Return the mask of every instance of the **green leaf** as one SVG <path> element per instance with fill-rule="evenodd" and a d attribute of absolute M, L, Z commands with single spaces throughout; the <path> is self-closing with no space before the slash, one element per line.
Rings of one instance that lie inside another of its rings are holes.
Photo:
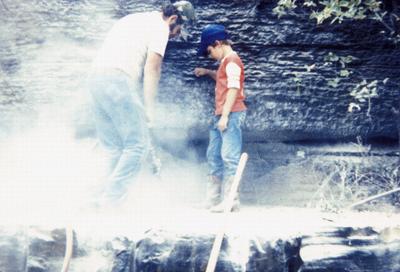
<path fill-rule="evenodd" d="M 339 60 L 339 57 L 335 54 L 334 54 L 331 52 L 329 52 L 328 55 L 325 55 L 324 60 L 326 61 L 335 62 Z"/>
<path fill-rule="evenodd" d="M 306 72 L 310 72 L 315 69 L 316 66 L 317 65 L 313 64 L 309 66 L 308 65 L 304 65 L 304 68 L 308 71 Z"/>
<path fill-rule="evenodd" d="M 348 77 L 350 74 L 351 73 L 347 70 L 345 69 L 340 71 L 340 76 L 343 77 Z"/>
<path fill-rule="evenodd" d="M 378 82 L 379 81 L 375 80 L 373 81 L 367 85 L 368 88 L 375 87 L 376 87 Z"/>
<path fill-rule="evenodd" d="M 297 83 L 297 82 L 301 82 L 301 79 L 296 77 L 297 78 L 293 78 L 293 81 Z"/>
<path fill-rule="evenodd" d="M 357 111 L 361 110 L 361 108 L 359 104 L 355 103 L 350 103 L 348 108 L 348 112 L 353 112 L 355 108 Z"/>
<path fill-rule="evenodd" d="M 342 61 L 346 63 L 351 63 L 353 61 L 354 57 L 350 55 L 349 55 L 345 57 L 341 57 Z"/>
<path fill-rule="evenodd" d="M 316 4 L 311 0 L 306 0 L 303 4 L 304 6 L 309 7 L 316 7 Z"/>
<path fill-rule="evenodd" d="M 338 86 L 340 79 L 338 78 L 334 78 L 336 79 L 330 80 L 327 82 L 328 86 L 335 88 L 338 87 Z"/>

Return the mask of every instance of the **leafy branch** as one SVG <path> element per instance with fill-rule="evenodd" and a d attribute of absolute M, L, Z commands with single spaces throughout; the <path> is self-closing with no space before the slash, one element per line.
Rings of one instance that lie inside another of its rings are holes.
<path fill-rule="evenodd" d="M 341 23 L 346 20 L 359 20 L 370 19 L 378 21 L 388 30 L 390 35 L 396 38 L 395 41 L 400 41 L 400 36 L 398 27 L 400 18 L 397 14 L 396 16 L 397 6 L 393 9 L 394 11 L 390 14 L 383 9 L 383 4 L 382 0 L 305 0 L 301 3 L 297 0 L 279 0 L 273 11 L 279 18 L 287 14 L 298 7 L 303 7 L 310 11 L 310 19 L 316 20 L 316 24 L 321 24 L 328 20 L 332 24 L 337 22 Z M 387 17 L 391 23 L 391 26 L 386 19 Z"/>

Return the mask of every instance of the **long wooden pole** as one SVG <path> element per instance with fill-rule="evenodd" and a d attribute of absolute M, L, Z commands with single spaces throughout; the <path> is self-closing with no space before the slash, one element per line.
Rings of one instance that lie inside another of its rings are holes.
<path fill-rule="evenodd" d="M 239 186 L 242 174 L 246 164 L 248 157 L 247 153 L 242 153 L 234 178 L 231 189 L 229 193 L 228 198 L 225 204 L 223 215 L 226 216 L 232 211 L 234 200 L 238 191 Z M 214 272 L 220 251 L 223 239 L 225 232 L 225 226 L 222 226 L 218 232 L 214 241 L 210 256 L 207 267 L 206 272 Z M 226 220 L 221 221 L 226 223 Z"/>
<path fill-rule="evenodd" d="M 351 209 L 357 206 L 365 203 L 378 198 L 400 191 L 400 188 L 395 188 L 395 189 L 372 196 L 365 199 L 357 202 L 347 207 L 349 209 Z"/>
<path fill-rule="evenodd" d="M 66 229 L 66 247 L 64 259 L 63 264 L 61 271 L 62 272 L 67 272 L 69 269 L 69 267 L 73 252 L 73 230 L 71 226 L 67 226 Z"/>

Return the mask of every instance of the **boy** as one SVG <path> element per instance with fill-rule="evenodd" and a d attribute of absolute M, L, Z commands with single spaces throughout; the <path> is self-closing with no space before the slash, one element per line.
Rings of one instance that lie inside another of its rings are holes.
<path fill-rule="evenodd" d="M 199 55 L 208 56 L 220 62 L 219 69 L 215 71 L 203 68 L 197 68 L 193 71 L 197 77 L 208 75 L 216 81 L 215 94 L 215 111 L 209 133 L 209 144 L 207 150 L 207 159 L 209 167 L 209 178 L 207 182 L 206 207 L 216 212 L 221 212 L 225 205 L 224 201 L 227 199 L 240 158 L 242 145 L 242 137 L 241 128 L 244 122 L 246 111 L 244 89 L 244 66 L 238 54 L 232 49 L 228 34 L 222 25 L 215 24 L 206 26 L 202 33 L 200 46 L 198 51 Z M 239 199 L 236 195 L 233 209 L 237 209 L 239 205 Z M 217 204 L 222 200 L 223 200 L 218 206 Z"/>

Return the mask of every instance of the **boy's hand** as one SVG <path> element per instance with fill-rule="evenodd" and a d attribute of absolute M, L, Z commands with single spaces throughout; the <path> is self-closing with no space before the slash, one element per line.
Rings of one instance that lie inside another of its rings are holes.
<path fill-rule="evenodd" d="M 208 69 L 202 68 L 195 68 L 194 73 L 197 77 L 203 76 L 208 74 Z"/>
<path fill-rule="evenodd" d="M 228 119 L 228 117 L 226 116 L 221 116 L 221 118 L 219 120 L 217 124 L 217 128 L 222 132 L 227 129 Z"/>

